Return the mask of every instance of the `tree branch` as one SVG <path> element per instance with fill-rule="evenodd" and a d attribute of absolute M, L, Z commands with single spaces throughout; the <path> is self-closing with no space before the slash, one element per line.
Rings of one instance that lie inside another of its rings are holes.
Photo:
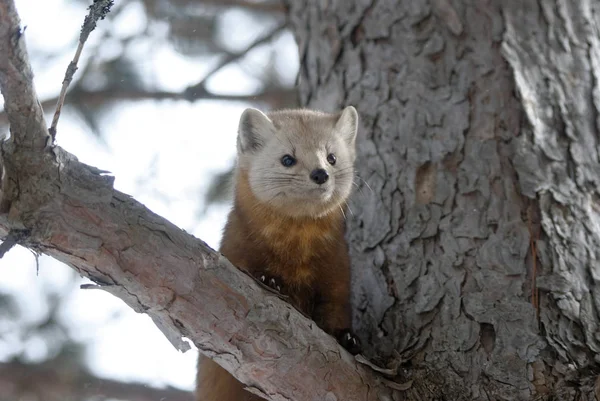
<path fill-rule="evenodd" d="M 24 30 L 20 26 L 20 20 L 13 1 L 1 1 L 0 6 L 0 61 L 0 85 L 5 101 L 5 109 L 8 115 L 14 141 L 22 146 L 39 149 L 44 147 L 49 136 L 44 119 L 44 115 L 39 103 L 32 83 L 33 73 L 29 62 L 24 37 Z"/>
<path fill-rule="evenodd" d="M 0 235 L 5 236 L 14 228 L 31 230 L 23 245 L 62 261 L 124 301 L 136 311 L 147 313 L 177 348 L 186 349 L 182 336 L 192 340 L 200 350 L 220 364 L 249 387 L 250 391 L 272 400 L 375 400 L 391 391 L 371 371 L 361 365 L 333 339 L 295 309 L 275 295 L 263 290 L 256 281 L 236 268 L 221 255 L 205 244 L 149 210 L 129 196 L 112 189 L 113 178 L 98 169 L 79 163 L 76 158 L 58 147 L 23 147 L 13 143 L 3 143 L 4 181 L 14 182 L 18 190 L 3 193 L 5 209 L 0 215 Z M 13 0 L 0 0 L 2 15 L 0 22 L 0 48 L 7 57 L 0 65 L 0 81 L 14 138 L 48 138 L 45 124 L 21 124 L 27 121 L 36 121 L 43 114 L 36 97 L 25 52 L 14 52 L 10 39 L 19 29 Z M 14 87 L 16 78 L 22 91 L 16 96 L 6 96 Z M 29 73 L 24 77 L 14 71 L 16 63 Z M 10 102 L 20 102 L 32 106 L 26 109 L 16 107 Z"/>
<path fill-rule="evenodd" d="M 92 31 L 95 29 L 97 21 L 100 19 L 104 19 L 106 15 L 110 10 L 113 4 L 113 0 L 103 0 L 99 1 L 96 1 L 88 7 L 89 12 L 84 21 L 81 31 L 77 48 L 73 59 L 69 64 L 65 74 L 56 107 L 55 113 L 49 131 L 53 141 L 56 139 L 56 130 L 58 122 L 64 102 L 68 86 L 69 86 L 78 67 L 77 65 L 84 45 Z"/>
<path fill-rule="evenodd" d="M 52 361 L 37 365 L 29 365 L 14 361 L 0 364 L 0 393 L 4 399 L 25 399 L 35 395 L 34 399 L 43 399 L 47 401 L 60 401 L 70 399 L 95 399 L 99 400 L 114 399 L 133 401 L 153 401 L 158 400 L 181 401 L 193 401 L 193 395 L 189 392 L 170 387 L 164 388 L 154 388 L 142 383 L 129 383 L 97 377 L 79 368 L 70 368 Z"/>
<path fill-rule="evenodd" d="M 274 108 L 288 107 L 296 104 L 297 93 L 294 89 L 278 88 L 268 89 L 262 92 L 250 95 L 235 95 L 219 94 L 207 91 L 194 93 L 194 98 L 192 99 L 187 95 L 179 92 L 163 91 L 155 91 L 139 89 L 125 88 L 112 88 L 98 91 L 92 91 L 77 89 L 69 93 L 65 100 L 65 104 L 84 104 L 91 107 L 100 106 L 116 101 L 161 100 L 195 101 L 202 100 L 238 101 L 255 102 L 263 102 Z M 41 104 L 43 109 L 50 109 L 58 102 L 58 96 L 44 101 Z M 0 125 L 8 123 L 6 112 L 0 112 Z"/>
<path fill-rule="evenodd" d="M 271 104 L 289 103 L 294 97 L 296 92 L 291 89 L 274 89 L 251 95 L 236 95 L 218 94 L 208 91 L 195 93 L 193 98 L 190 98 L 185 94 L 179 92 L 161 91 L 153 91 L 117 88 L 112 88 L 108 90 L 93 91 L 79 90 L 74 94 L 72 102 L 83 103 L 90 105 L 101 105 L 109 101 L 161 100 L 187 100 L 191 101 L 202 100 L 246 101 L 252 101 L 265 102 Z M 54 99 L 47 101 L 51 103 Z"/>
<path fill-rule="evenodd" d="M 286 25 L 285 23 L 279 25 L 266 34 L 260 37 L 242 51 L 229 54 L 225 57 L 213 68 L 205 75 L 199 83 L 189 87 L 185 91 L 185 93 L 188 98 L 193 99 L 200 94 L 207 92 L 206 85 L 207 81 L 225 66 L 240 59 L 246 55 L 252 50 L 257 47 L 272 40 L 276 35 L 280 33 L 285 29 Z"/>
<path fill-rule="evenodd" d="M 239 0 L 201 0 L 201 3 L 209 5 L 229 8 L 238 7 L 246 9 L 252 11 L 256 11 L 274 13 L 282 13 L 284 10 L 283 4 L 278 1 L 266 1 L 262 2 Z M 190 3 L 186 1 L 186 5 Z"/>
<path fill-rule="evenodd" d="M 69 65 L 59 96 L 42 102 L 42 109 L 48 110 L 55 107 L 56 109 L 49 132 L 54 140 L 56 127 L 63 104 L 84 103 L 90 105 L 100 105 L 111 100 L 144 100 L 148 99 L 161 100 L 186 100 L 190 101 L 203 100 L 243 101 L 264 102 L 275 108 L 286 107 L 296 103 L 297 94 L 294 89 L 276 88 L 271 88 L 253 95 L 235 95 L 219 94 L 209 91 L 206 87 L 207 81 L 225 66 L 240 59 L 253 49 L 270 41 L 285 29 L 286 24 L 280 24 L 268 33 L 260 37 L 242 51 L 234 53 L 229 53 L 196 84 L 188 87 L 182 93 L 169 91 L 153 90 L 113 88 L 96 91 L 90 91 L 78 88 L 69 92 L 67 97 L 66 90 L 77 68 L 75 64 L 83 45 L 80 39 L 75 59 Z M 0 125 L 7 123 L 7 112 L 0 112 Z M 271 7 L 275 6 L 270 3 L 266 4 L 260 3 L 247 3 Z M 232 5 L 238 1 L 231 1 Z"/>

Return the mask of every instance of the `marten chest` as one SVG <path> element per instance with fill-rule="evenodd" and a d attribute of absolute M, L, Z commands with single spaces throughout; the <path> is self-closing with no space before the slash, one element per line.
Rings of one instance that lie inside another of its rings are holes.
<path fill-rule="evenodd" d="M 279 275 L 291 284 L 310 284 L 318 273 L 319 267 L 326 257 L 327 247 L 331 245 L 331 239 L 328 231 L 318 230 L 314 224 L 295 225 L 289 224 L 279 224 L 275 222 L 264 226 L 260 233 L 269 270 Z"/>
<path fill-rule="evenodd" d="M 310 313 L 310 306 L 317 295 L 318 280 L 326 273 L 327 266 L 331 264 L 331 249 L 336 241 L 330 230 L 326 230 L 316 224 L 283 224 L 274 222 L 264 226 L 259 234 L 259 240 L 262 244 L 262 256 L 265 272 L 281 280 L 284 287 L 283 292 L 290 296 L 291 302 L 304 311 Z"/>

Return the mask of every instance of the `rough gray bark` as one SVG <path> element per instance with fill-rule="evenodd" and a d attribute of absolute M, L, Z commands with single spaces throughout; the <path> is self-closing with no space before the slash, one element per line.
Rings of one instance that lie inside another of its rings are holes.
<path fill-rule="evenodd" d="M 11 139 L 2 143 L 2 190 L 0 194 L 0 236 L 57 258 L 123 300 L 136 311 L 147 313 L 177 348 L 185 350 L 184 336 L 193 341 L 196 346 L 231 372 L 253 392 L 271 400 L 375 400 L 390 394 L 389 388 L 371 370 L 360 364 L 332 338 L 278 296 L 264 290 L 260 285 L 202 242 L 150 211 L 130 197 L 113 189 L 113 178 L 98 169 L 85 165 L 59 147 L 51 145 L 42 110 L 36 96 L 19 20 L 12 0 L 0 0 L 0 88 L 4 97 L 11 130 Z"/>
<path fill-rule="evenodd" d="M 360 190 L 351 206 L 354 214 L 348 221 L 354 276 L 355 325 L 370 355 L 393 364 L 409 361 L 402 374 L 415 380 L 406 394 L 408 399 L 487 400 L 491 399 L 526 400 L 555 397 L 561 400 L 592 400 L 600 395 L 600 385 L 593 386 L 600 368 L 600 237 L 598 111 L 600 104 L 598 71 L 600 56 L 598 1 L 557 1 L 371 0 L 329 1 L 288 1 L 290 18 L 300 47 L 301 70 L 299 82 L 302 105 L 331 111 L 350 104 L 358 108 L 362 122 L 358 167 Z"/>

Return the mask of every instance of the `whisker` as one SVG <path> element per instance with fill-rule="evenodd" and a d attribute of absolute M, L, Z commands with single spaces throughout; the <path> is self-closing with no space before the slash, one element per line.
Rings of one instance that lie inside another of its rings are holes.
<path fill-rule="evenodd" d="M 346 216 L 344 212 L 343 208 L 340 204 L 339 206 L 340 210 L 343 216 L 344 221 L 346 220 Z"/>
<path fill-rule="evenodd" d="M 270 179 L 263 179 L 255 181 L 257 183 L 262 184 L 266 184 L 274 182 L 279 183 L 292 183 L 293 181 L 289 179 L 285 178 L 274 178 Z"/>
<path fill-rule="evenodd" d="M 370 186 L 369 185 L 367 181 L 360 177 L 361 176 L 356 175 L 356 177 L 360 180 L 362 180 L 368 189 L 374 194 L 374 192 Z"/>
<path fill-rule="evenodd" d="M 355 169 L 354 168 L 354 166 L 350 166 L 348 167 L 339 169 L 334 172 L 336 173 L 340 173 L 345 172 L 351 170 Z"/>
<path fill-rule="evenodd" d="M 351 215 L 354 216 L 354 214 L 351 208 L 350 207 L 349 203 L 345 200 L 344 199 L 344 203 L 346 206 Z"/>
<path fill-rule="evenodd" d="M 261 168 L 256 170 L 258 172 L 267 172 L 270 174 L 268 175 L 283 176 L 296 176 L 299 174 L 293 173 L 278 172 L 271 170 L 273 169 L 265 168 Z"/>
<path fill-rule="evenodd" d="M 289 185 L 267 185 L 269 186 L 264 186 L 271 190 L 275 190 L 285 188 L 289 188 Z"/>

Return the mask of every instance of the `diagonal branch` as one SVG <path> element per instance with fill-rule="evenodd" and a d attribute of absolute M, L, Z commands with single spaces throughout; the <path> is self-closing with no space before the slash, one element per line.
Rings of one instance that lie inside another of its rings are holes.
<path fill-rule="evenodd" d="M 13 146 L 3 145 L 4 181 L 17 183 L 18 191 L 12 191 L 5 210 L 0 211 L 0 235 L 4 237 L 13 229 L 31 230 L 21 241 L 22 245 L 62 261 L 106 290 L 122 299 L 136 311 L 147 313 L 178 349 L 185 349 L 184 336 L 192 340 L 201 351 L 215 360 L 248 386 L 251 391 L 271 400 L 373 400 L 390 396 L 390 391 L 373 372 L 361 365 L 333 339 L 295 309 L 275 295 L 263 290 L 256 281 L 231 265 L 224 257 L 130 197 L 113 189 L 113 178 L 98 169 L 79 163 L 76 158 L 58 147 L 24 147 L 17 143 Z M 0 64 L 0 81 L 14 138 L 48 138 L 45 124 L 22 124 L 43 115 L 31 81 L 31 70 L 24 51 L 16 52 L 10 38 L 20 29 L 13 0 L 0 0 L 0 46 L 8 56 Z M 17 79 L 23 93 L 8 95 L 16 84 L 12 79 Z M 17 64 L 29 73 L 25 78 L 13 68 Z M 27 108 L 14 107 L 11 102 L 36 106 Z"/>
<path fill-rule="evenodd" d="M 194 85 L 189 87 L 185 90 L 185 94 L 188 99 L 193 99 L 197 96 L 207 93 L 206 84 L 211 77 L 227 65 L 240 59 L 249 53 L 253 49 L 272 40 L 286 28 L 286 24 L 282 23 L 266 34 L 260 37 L 243 50 L 236 53 L 231 53 L 227 55 L 203 77 L 201 81 Z"/>

